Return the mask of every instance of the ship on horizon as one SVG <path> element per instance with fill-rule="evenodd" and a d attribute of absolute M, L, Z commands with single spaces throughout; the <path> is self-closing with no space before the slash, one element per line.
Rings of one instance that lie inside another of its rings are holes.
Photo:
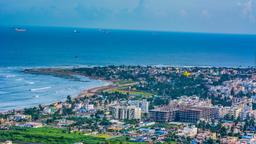
<path fill-rule="evenodd" d="M 28 31 L 24 28 L 15 28 L 15 31 L 18 32 L 25 32 Z"/>

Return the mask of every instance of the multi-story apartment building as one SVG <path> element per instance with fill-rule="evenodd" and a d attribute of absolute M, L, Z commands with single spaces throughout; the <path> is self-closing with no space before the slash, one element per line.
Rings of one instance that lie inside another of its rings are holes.
<path fill-rule="evenodd" d="M 124 120 L 126 119 L 130 120 L 135 119 L 141 119 L 141 108 L 134 106 L 112 106 L 111 109 L 112 115 L 114 119 Z"/>

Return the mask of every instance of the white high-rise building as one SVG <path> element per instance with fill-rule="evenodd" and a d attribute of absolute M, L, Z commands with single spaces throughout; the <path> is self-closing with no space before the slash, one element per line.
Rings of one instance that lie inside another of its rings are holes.
<path fill-rule="evenodd" d="M 135 100 L 131 100 L 127 102 L 129 105 L 134 106 L 141 108 L 142 113 L 148 113 L 149 111 L 149 102 L 145 99 L 141 100 L 143 101 Z"/>
<path fill-rule="evenodd" d="M 130 119 L 128 120 L 137 119 L 141 119 L 141 108 L 134 106 L 114 106 L 110 108 L 112 109 L 111 110 L 113 118 L 121 120 Z"/>
<path fill-rule="evenodd" d="M 149 102 L 145 99 L 143 99 L 140 103 L 140 107 L 142 111 L 142 113 L 148 113 L 149 111 Z"/>

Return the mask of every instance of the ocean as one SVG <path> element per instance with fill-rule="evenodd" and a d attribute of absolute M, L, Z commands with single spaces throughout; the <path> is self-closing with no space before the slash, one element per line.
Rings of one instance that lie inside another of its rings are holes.
<path fill-rule="evenodd" d="M 64 101 L 68 95 L 75 97 L 83 90 L 106 85 L 109 83 L 98 80 L 92 80 L 88 78 L 84 77 L 80 81 L 76 81 L 52 76 L 42 75 L 26 74 L 20 71 L 23 69 L 20 67 L 9 67 L 7 68 L 0 68 L 0 112 L 15 109 L 21 109 L 21 108 L 37 106 L 40 104 L 48 104 L 59 101 Z"/>
<path fill-rule="evenodd" d="M 115 30 L 93 29 L 60 28 L 54 27 L 26 27 L 27 32 L 16 32 L 14 28 L 2 28 L 0 30 L 0 47 L 1 51 L 0 55 L 1 59 L 0 64 L 1 67 L 12 66 L 38 66 L 93 65 L 109 65 L 114 64 L 118 65 L 122 64 L 133 65 L 160 65 L 187 66 L 246 66 L 255 66 L 256 44 L 256 35 L 243 35 L 221 34 L 191 33 L 165 32 L 143 31 Z"/>
<path fill-rule="evenodd" d="M 50 76 L 25 74 L 20 71 L 25 68 L 42 67 L 77 66 L 112 65 L 160 65 L 183 66 L 209 66 L 242 67 L 255 66 L 256 62 L 256 35 L 213 34 L 201 33 L 168 32 L 146 31 L 117 30 L 95 29 L 68 28 L 56 27 L 26 27 L 26 32 L 17 32 L 14 27 L 0 27 L 0 111 L 35 106 L 39 104 L 46 104 L 65 99 L 67 95 L 76 96 L 82 89 L 86 89 L 107 84 L 106 82 L 85 78 L 87 81 L 76 81 Z"/>

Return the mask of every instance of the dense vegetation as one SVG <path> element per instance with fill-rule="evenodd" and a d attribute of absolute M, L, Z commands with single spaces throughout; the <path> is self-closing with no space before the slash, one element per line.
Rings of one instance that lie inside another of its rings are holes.
<path fill-rule="evenodd" d="M 107 140 L 102 138 L 87 136 L 81 133 L 77 132 L 71 133 L 64 129 L 60 129 L 44 127 L 42 128 L 13 128 L 10 130 L 0 130 L 0 141 L 11 140 L 15 142 L 24 142 L 35 143 L 50 144 L 48 143 L 55 144 L 69 144 L 77 142 L 82 142 L 88 144 L 122 144 L 120 143 L 127 144 L 132 144 L 131 142 L 127 142 L 127 138 L 116 138 Z"/>
<path fill-rule="evenodd" d="M 127 89 L 118 90 L 112 91 L 115 93 L 109 94 L 110 100 L 114 99 L 112 96 L 118 95 L 123 98 L 127 98 L 126 92 L 129 90 L 130 94 L 139 94 L 133 91 L 145 93 L 143 95 L 157 95 L 157 97 L 149 99 L 153 105 L 166 104 L 171 99 L 175 99 L 181 96 L 185 95 L 190 96 L 195 95 L 201 98 L 208 98 L 212 100 L 213 104 L 217 105 L 230 106 L 231 104 L 231 100 L 229 97 L 225 97 L 218 94 L 216 95 L 209 91 L 209 87 L 222 85 L 224 82 L 238 78 L 245 79 L 250 78 L 255 71 L 255 69 L 249 68 L 211 68 L 185 67 L 181 68 L 175 67 L 166 67 L 144 66 L 110 66 L 103 67 L 86 67 L 82 68 L 60 69 L 32 69 L 26 70 L 26 72 L 33 73 L 48 74 L 65 77 L 75 75 L 81 75 L 93 78 L 98 79 L 110 80 L 116 82 L 121 81 L 125 81 L 136 82 L 137 84 L 132 86 Z M 236 97 L 250 96 L 255 93 L 242 93 L 242 92 L 235 94 L 230 94 Z M 118 94 L 114 92 L 122 93 L 123 95 Z"/>

